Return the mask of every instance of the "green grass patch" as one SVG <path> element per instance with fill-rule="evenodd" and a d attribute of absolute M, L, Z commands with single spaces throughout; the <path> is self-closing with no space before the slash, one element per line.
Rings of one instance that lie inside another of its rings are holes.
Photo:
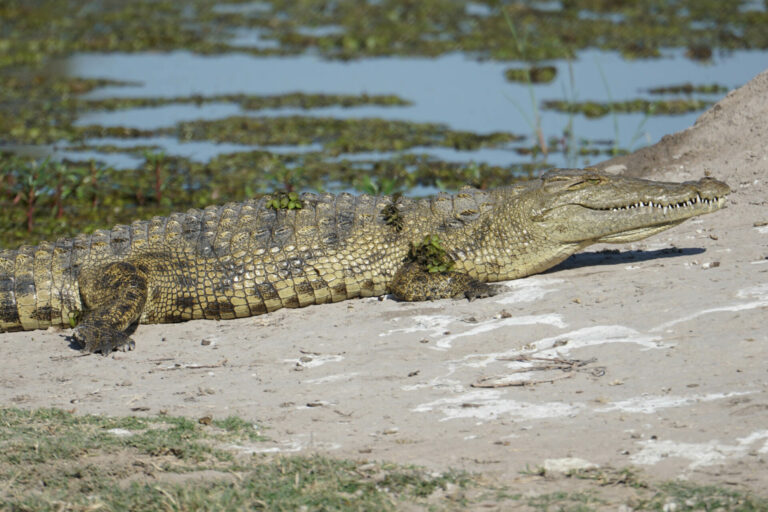
<path fill-rule="evenodd" d="M 756 512 L 768 510 L 768 500 L 742 491 L 711 485 L 700 485 L 688 482 L 666 482 L 659 485 L 652 497 L 636 499 L 632 504 L 636 510 L 674 510 L 678 512 L 711 511 L 723 511 Z"/>
<path fill-rule="evenodd" d="M 4 407 L 0 412 L 0 510 L 38 511 L 59 510 L 387 510 L 457 510 L 494 508 L 509 509 L 523 508 L 540 511 L 590 511 L 614 509 L 623 504 L 635 510 L 668 511 L 672 503 L 677 511 L 711 510 L 756 512 L 768 509 L 768 500 L 743 491 L 677 482 L 648 483 L 634 470 L 597 469 L 560 476 L 538 472 L 528 473 L 526 481 L 537 480 L 536 485 L 518 483 L 511 487 L 479 476 L 456 471 L 431 472 L 421 468 L 378 462 L 341 460 L 320 456 L 296 456 L 250 455 L 243 450 L 265 441 L 255 425 L 238 417 L 189 419 L 169 416 L 146 417 L 108 417 L 76 414 L 56 409 L 24 410 Z"/>
<path fill-rule="evenodd" d="M 225 510 L 242 509 L 297 510 L 305 507 L 310 510 L 394 510 L 404 501 L 419 503 L 450 485 L 462 487 L 472 485 L 469 476 L 459 473 L 430 474 L 417 468 L 337 460 L 321 457 L 281 457 L 241 455 L 232 446 L 241 445 L 252 446 L 262 440 L 253 425 L 238 418 L 199 422 L 177 417 L 119 418 L 74 415 L 60 410 L 46 409 L 27 411 L 16 409 L 0 409 L 0 509 L 20 510 L 103 509 L 110 510 Z"/>

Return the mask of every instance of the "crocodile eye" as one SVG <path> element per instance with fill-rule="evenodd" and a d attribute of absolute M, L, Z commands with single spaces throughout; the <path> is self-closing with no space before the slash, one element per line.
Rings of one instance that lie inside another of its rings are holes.
<path fill-rule="evenodd" d="M 584 188 L 588 186 L 594 186 L 603 183 L 603 179 L 599 177 L 585 177 L 568 186 L 568 190 L 578 190 Z"/>

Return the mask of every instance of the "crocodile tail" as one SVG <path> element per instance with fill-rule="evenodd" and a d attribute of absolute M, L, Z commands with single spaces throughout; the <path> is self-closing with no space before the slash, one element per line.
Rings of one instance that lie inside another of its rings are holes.
<path fill-rule="evenodd" d="M 0 251 L 0 331 L 30 330 L 44 328 L 54 324 L 58 325 L 62 323 L 60 310 L 53 308 L 51 302 L 51 294 L 53 283 L 51 259 L 52 251 L 47 243 L 39 246 L 24 246 L 17 250 Z"/>
<path fill-rule="evenodd" d="M 20 318 L 15 293 L 15 262 L 18 251 L 5 250 L 0 252 L 0 332 L 14 331 L 23 329 Z"/>

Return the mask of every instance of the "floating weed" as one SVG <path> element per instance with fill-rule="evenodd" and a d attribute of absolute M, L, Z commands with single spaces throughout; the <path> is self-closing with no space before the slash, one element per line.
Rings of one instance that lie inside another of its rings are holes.
<path fill-rule="evenodd" d="M 713 50 L 711 46 L 704 44 L 694 44 L 687 47 L 685 53 L 686 57 L 692 60 L 706 62 L 711 61 L 713 53 Z"/>
<path fill-rule="evenodd" d="M 385 120 L 376 118 L 346 119 L 294 116 L 257 118 L 237 116 L 218 120 L 186 122 L 180 123 L 177 128 L 157 130 L 150 135 L 169 135 L 178 134 L 182 140 L 204 140 L 254 145 L 296 145 L 321 144 L 326 152 L 332 155 L 347 153 L 377 151 L 399 151 L 416 146 L 441 146 L 464 150 L 477 149 L 483 147 L 497 147 L 523 139 L 517 135 L 505 132 L 495 132 L 484 135 L 461 131 L 454 131 L 441 124 Z M 123 137 L 142 137 L 148 135 L 135 132 L 126 132 Z M 114 133 L 100 135 L 92 130 L 87 130 L 89 136 L 120 136 Z"/>
<path fill-rule="evenodd" d="M 510 68 L 505 71 L 505 75 L 506 79 L 513 82 L 534 83 L 549 83 L 557 76 L 557 68 L 553 66 L 532 66 L 527 68 Z"/>
<path fill-rule="evenodd" d="M 125 97 L 90 100 L 77 100 L 73 105 L 82 110 L 91 110 L 112 111 L 135 108 L 143 108 L 177 104 L 192 104 L 197 106 L 213 103 L 232 103 L 239 104 L 244 110 L 255 110 L 289 108 L 308 109 L 336 106 L 347 108 L 366 105 L 387 106 L 409 106 L 410 102 L 395 95 L 345 95 L 290 93 L 275 95 L 247 95 L 241 94 L 204 96 L 200 95 L 158 98 L 154 97 L 139 97 L 133 98 Z"/>
<path fill-rule="evenodd" d="M 646 91 L 650 94 L 658 95 L 667 94 L 681 95 L 704 94 L 721 94 L 729 91 L 729 88 L 719 84 L 705 84 L 695 85 L 689 82 L 685 83 L 651 88 Z"/>
<path fill-rule="evenodd" d="M 552 100 L 544 101 L 542 108 L 548 110 L 552 110 L 560 112 L 582 114 L 589 118 L 596 118 L 605 116 L 613 112 L 627 113 L 636 112 L 652 115 L 677 115 L 704 110 L 714 103 L 710 101 L 691 99 L 656 100 L 636 99 L 626 101 L 601 103 L 595 102 L 571 102 L 559 100 Z"/>
<path fill-rule="evenodd" d="M 323 2 L 264 1 L 265 9 L 247 14 L 217 11 L 217 0 L 192 0 L 185 2 L 139 0 L 129 3 L 107 0 L 94 9 L 86 0 L 21 2 L 10 0 L 0 5 L 0 34 L 14 34 L 0 39 L 0 67 L 39 66 L 51 57 L 79 52 L 123 52 L 188 50 L 207 55 L 234 51 L 263 55 L 301 54 L 310 51 L 328 58 L 351 59 L 366 56 L 399 55 L 437 56 L 458 49 L 499 59 L 542 59 L 561 58 L 564 47 L 572 55 L 576 50 L 591 47 L 618 50 L 630 58 L 659 56 L 659 48 L 686 47 L 690 59 L 708 59 L 715 49 L 768 48 L 768 36 L 763 29 L 768 19 L 766 10 L 744 9 L 747 0 L 728 2 L 701 0 L 693 4 L 666 1 L 649 9 L 644 4 L 569 0 L 554 11 L 531 2 L 488 4 L 481 14 L 466 8 L 468 3 L 445 0 L 358 2 L 340 2 L 332 9 L 323 9 Z M 236 47 L 227 43 L 234 27 L 260 29 L 266 39 L 276 43 L 273 47 Z M 504 13 L 530 28 L 529 50 L 525 56 L 515 46 L 502 44 L 507 34 Z M 339 27 L 336 31 L 307 31 L 308 27 Z"/>

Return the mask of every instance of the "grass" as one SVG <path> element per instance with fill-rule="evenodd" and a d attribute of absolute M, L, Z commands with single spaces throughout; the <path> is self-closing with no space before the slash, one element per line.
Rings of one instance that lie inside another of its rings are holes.
<path fill-rule="evenodd" d="M 0 409 L 0 482 L 0 509 L 25 510 L 139 510 L 242 509 L 297 510 L 305 507 L 309 510 L 395 510 L 402 501 L 418 502 L 447 487 L 468 485 L 469 477 L 460 473 L 432 474 L 416 468 L 338 460 L 321 457 L 254 456 L 238 454 L 235 446 L 255 446 L 264 440 L 254 425 L 237 418 L 210 421 L 161 416 L 155 418 L 79 416 L 60 410 L 46 409 L 27 411 L 16 409 Z"/>
<path fill-rule="evenodd" d="M 623 504 L 635 510 L 668 511 L 671 503 L 677 511 L 711 510 L 752 512 L 768 509 L 768 500 L 743 491 L 678 482 L 648 483 L 635 469 L 596 469 L 559 476 L 540 471 L 527 472 L 522 483 L 504 485 L 478 475 L 452 471 L 436 473 L 416 467 L 379 462 L 343 460 L 320 456 L 247 455 L 242 447 L 257 447 L 266 440 L 257 426 L 238 417 L 193 420 L 179 417 L 108 417 L 76 414 L 56 409 L 25 410 L 4 407 L 0 415 L 0 509 L 24 511 L 70 510 L 377 510 L 459 510 L 494 507 L 543 511 L 586 511 L 614 509 Z"/>

